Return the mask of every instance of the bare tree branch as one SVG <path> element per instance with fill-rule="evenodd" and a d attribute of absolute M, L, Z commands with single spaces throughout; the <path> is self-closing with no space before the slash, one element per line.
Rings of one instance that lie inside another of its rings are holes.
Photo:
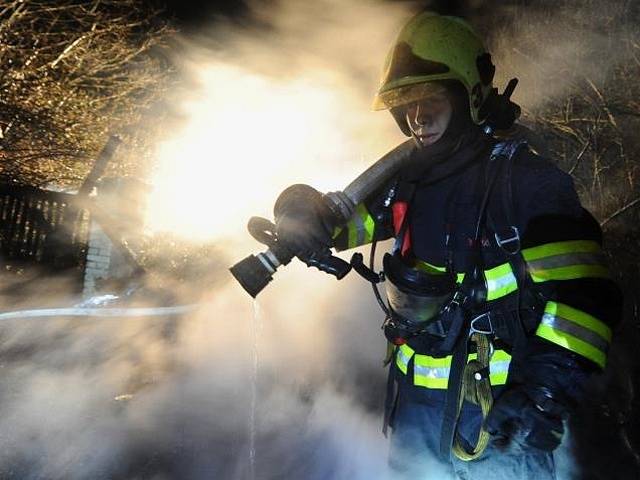
<path fill-rule="evenodd" d="M 142 165 L 132 160 L 146 158 L 152 135 L 146 125 L 135 126 L 162 97 L 172 81 L 172 70 L 162 52 L 169 44 L 176 29 L 158 16 L 158 11 L 134 0 L 109 1 L 105 0 L 46 0 L 12 1 L 0 0 L 0 60 L 4 68 L 0 71 L 0 174 L 15 177 L 22 182 L 36 184 L 42 179 L 55 178 L 56 172 L 73 172 L 60 175 L 60 181 L 68 187 L 81 180 L 89 169 L 87 159 L 94 158 L 110 132 L 117 133 L 120 126 L 127 125 L 128 132 L 124 139 L 132 148 L 122 150 L 111 167 L 120 173 L 124 165 Z"/>
<path fill-rule="evenodd" d="M 624 213 L 634 207 L 640 203 L 640 197 L 639 197 L 620 208 L 606 218 L 600 222 L 600 226 L 603 226 L 618 216 Z"/>

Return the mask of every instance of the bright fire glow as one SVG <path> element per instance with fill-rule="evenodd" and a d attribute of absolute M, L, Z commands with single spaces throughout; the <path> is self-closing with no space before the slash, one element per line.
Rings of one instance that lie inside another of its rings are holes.
<path fill-rule="evenodd" d="M 358 116 L 374 115 L 365 104 L 332 85 L 332 79 L 315 73 L 313 81 L 303 78 L 280 80 L 256 74 L 235 66 L 216 64 L 199 68 L 196 74 L 198 87 L 180 107 L 186 122 L 179 132 L 159 145 L 156 170 L 152 181 L 154 188 L 148 203 L 147 227 L 155 231 L 171 231 L 193 239 L 210 240 L 233 234 L 243 230 L 249 217 L 256 214 L 270 218 L 272 206 L 279 192 L 292 183 L 307 183 L 323 191 L 339 190 L 374 159 L 374 153 L 363 151 L 363 141 L 358 142 L 354 133 L 363 129 L 363 125 L 355 125 L 353 110 L 359 110 Z M 388 142 L 380 148 L 380 132 L 365 132 L 374 140 L 369 139 L 368 148 L 384 149 L 394 144 Z"/>

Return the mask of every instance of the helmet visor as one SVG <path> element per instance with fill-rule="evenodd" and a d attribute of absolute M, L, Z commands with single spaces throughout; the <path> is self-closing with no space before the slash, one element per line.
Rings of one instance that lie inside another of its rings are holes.
<path fill-rule="evenodd" d="M 425 82 L 396 88 L 385 92 L 380 92 L 374 100 L 373 109 L 378 110 L 390 109 L 407 105 L 414 102 L 419 101 L 435 96 L 445 94 L 447 90 L 443 85 L 433 82 Z"/>

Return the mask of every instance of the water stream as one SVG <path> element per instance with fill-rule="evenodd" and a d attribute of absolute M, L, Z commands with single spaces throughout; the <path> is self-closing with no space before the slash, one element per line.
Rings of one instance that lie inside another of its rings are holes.
<path fill-rule="evenodd" d="M 253 320 L 251 328 L 252 335 L 251 366 L 251 376 L 250 381 L 251 385 L 250 398 L 249 435 L 249 472 L 248 479 L 255 480 L 256 448 L 256 422 L 257 396 L 259 364 L 259 335 L 261 327 L 261 312 L 259 306 L 258 301 L 254 299 L 253 306 Z"/>

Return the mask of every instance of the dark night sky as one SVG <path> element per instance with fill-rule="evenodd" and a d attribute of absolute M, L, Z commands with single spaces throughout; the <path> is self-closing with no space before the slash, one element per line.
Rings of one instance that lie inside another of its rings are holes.
<path fill-rule="evenodd" d="M 246 3 L 242 0 L 154 0 L 158 3 L 165 4 L 167 10 L 185 22 L 196 22 L 204 16 L 208 16 L 208 14 L 220 14 L 230 16 L 242 15 L 246 10 Z"/>
<path fill-rule="evenodd" d="M 245 0 L 143 0 L 150 4 L 163 5 L 166 9 L 168 14 L 178 19 L 186 24 L 196 24 L 201 21 L 205 21 L 212 15 L 220 15 L 237 18 L 243 16 L 248 11 L 246 3 L 264 3 L 262 4 L 276 3 L 278 0 L 253 0 L 249 2 Z M 438 11 L 444 14 L 464 14 L 464 1 L 429 0 L 425 0 L 421 2 L 410 2 L 416 5 L 423 3 L 425 7 Z M 404 0 L 386 0 L 389 2 L 401 2 Z"/>

